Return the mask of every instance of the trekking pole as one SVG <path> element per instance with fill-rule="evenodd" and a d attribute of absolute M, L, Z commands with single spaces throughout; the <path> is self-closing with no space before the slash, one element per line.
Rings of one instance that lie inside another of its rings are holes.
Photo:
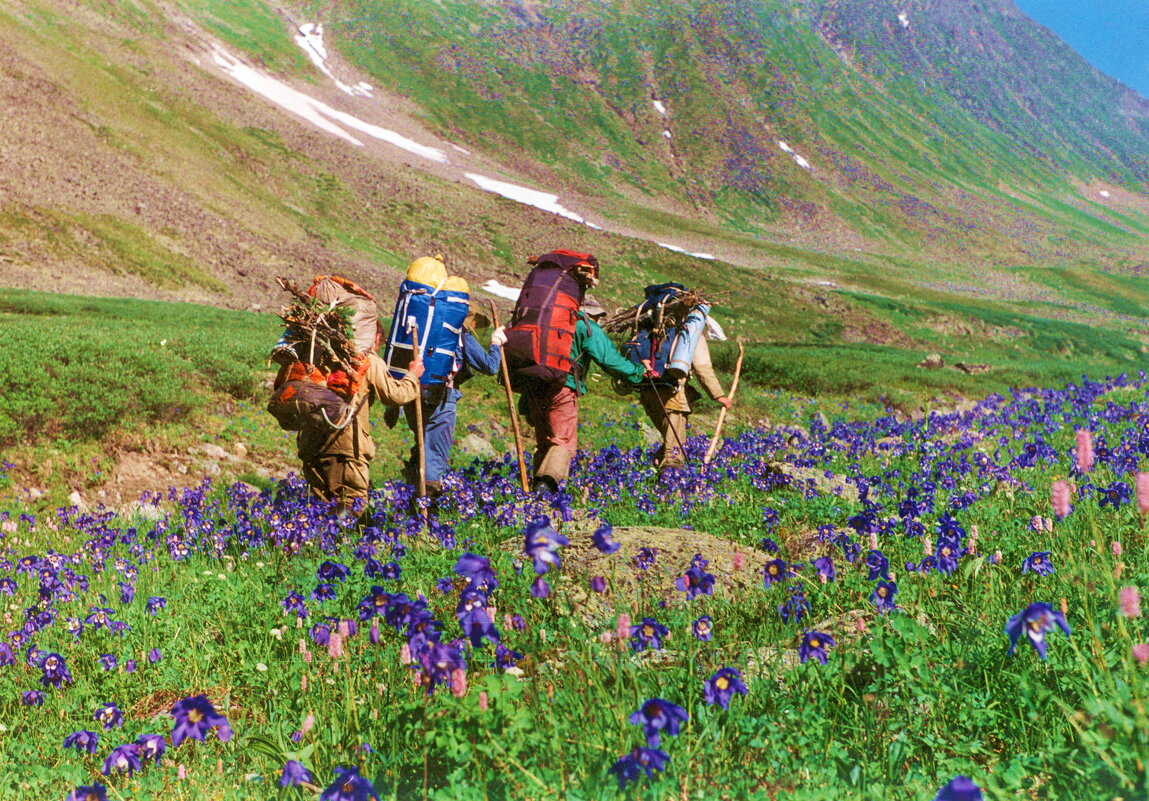
<path fill-rule="evenodd" d="M 415 405 L 417 457 L 418 469 L 417 496 L 421 498 L 426 497 L 426 485 L 425 478 L 426 472 L 424 442 L 423 419 L 421 382 L 417 380 L 417 394 L 414 401 Z M 408 330 L 412 332 L 413 360 L 417 360 L 420 356 L 419 331 L 417 323 L 413 317 L 408 317 Z M 428 516 L 428 509 L 424 506 L 421 511 L 425 522 Z"/>
<path fill-rule="evenodd" d="M 504 354 L 501 354 L 501 371 L 505 388 L 514 437 L 521 484 L 524 493 L 529 493 L 529 484 L 526 467 L 517 410 L 513 398 L 507 361 Z M 493 301 L 489 301 L 492 314 L 492 320 L 496 328 L 500 327 L 497 310 Z"/>
<path fill-rule="evenodd" d="M 728 408 L 724 407 L 720 411 L 715 432 L 703 460 L 704 465 L 709 464 L 718 451 L 721 432 Z M 739 353 L 734 370 L 733 378 L 730 391 L 726 397 L 732 401 L 738 385 L 744 354 L 744 348 L 742 342 L 738 340 Z"/>

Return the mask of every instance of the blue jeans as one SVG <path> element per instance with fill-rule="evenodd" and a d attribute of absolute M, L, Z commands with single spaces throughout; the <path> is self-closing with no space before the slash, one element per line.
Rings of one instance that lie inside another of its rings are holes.
<path fill-rule="evenodd" d="M 448 468 L 456 421 L 456 405 L 462 394 L 460 390 L 442 385 L 431 385 L 422 389 L 422 405 L 426 476 L 426 482 L 439 482 Z M 418 454 L 417 444 L 412 446 L 403 474 L 414 483 L 418 476 Z M 412 433 L 416 430 L 415 404 L 409 404 L 403 408 L 406 419 Z"/>

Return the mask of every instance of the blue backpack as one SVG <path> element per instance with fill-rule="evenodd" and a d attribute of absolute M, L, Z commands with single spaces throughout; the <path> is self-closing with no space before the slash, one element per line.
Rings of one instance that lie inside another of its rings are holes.
<path fill-rule="evenodd" d="M 643 307 L 650 307 L 653 313 L 645 315 L 646 325 L 641 324 L 635 339 L 627 344 L 628 357 L 637 365 L 644 359 L 650 359 L 655 372 L 659 375 L 658 383 L 676 383 L 689 375 L 695 351 L 705 329 L 706 318 L 710 307 L 706 304 L 699 304 L 677 325 L 667 324 L 658 336 L 654 331 L 654 321 L 663 322 L 659 307 L 686 289 L 683 285 L 675 283 L 665 283 L 646 287 Z"/>
<path fill-rule="evenodd" d="M 444 384 L 461 366 L 464 322 L 469 310 L 469 293 L 408 279 L 402 282 L 386 344 L 385 358 L 392 377 L 403 378 L 413 358 L 412 322 L 418 327 L 419 345 L 425 368 L 420 383 L 424 385 Z"/>

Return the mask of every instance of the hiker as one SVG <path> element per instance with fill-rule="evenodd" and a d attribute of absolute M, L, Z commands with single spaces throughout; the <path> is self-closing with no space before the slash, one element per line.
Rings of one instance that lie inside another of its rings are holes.
<path fill-rule="evenodd" d="M 297 447 L 304 477 L 318 498 L 336 502 L 337 512 L 344 514 L 368 495 L 370 462 L 376 452 L 369 428 L 369 406 L 376 401 L 399 405 L 415 399 L 423 369 L 422 360 L 414 360 L 404 378 L 394 378 L 385 364 L 375 353 L 379 343 L 377 306 L 372 294 L 342 276 L 319 275 L 305 293 L 289 279 L 277 278 L 281 286 L 296 298 L 280 315 L 287 326 L 270 359 L 281 365 L 267 409 L 285 430 L 297 432 Z"/>
<path fill-rule="evenodd" d="M 570 463 L 577 449 L 578 398 L 587 391 L 586 379 L 593 363 L 599 365 L 610 377 L 639 386 L 647 372 L 646 366 L 628 361 L 588 313 L 602 314 L 601 308 L 582 308 L 587 290 L 598 284 L 598 262 L 593 256 L 560 249 L 531 260 L 534 267 L 524 283 L 507 334 L 505 353 L 511 372 L 512 389 L 520 393 L 519 411 L 535 430 L 536 448 L 534 455 L 532 489 L 554 492 L 568 476 Z"/>
<path fill-rule="evenodd" d="M 421 392 L 425 458 L 425 485 L 427 498 L 436 499 L 442 495 L 442 478 L 449 466 L 456 422 L 456 405 L 462 395 L 461 386 L 476 374 L 495 375 L 501 366 L 501 349 L 506 340 L 504 330 L 501 326 L 492 332 L 488 349 L 483 347 L 476 335 L 476 331 L 488 328 L 491 321 L 484 315 L 472 312 L 466 317 L 460 343 L 458 366 L 445 382 L 423 385 Z M 418 479 L 418 458 L 417 445 L 413 445 L 403 469 L 404 480 L 415 485 Z M 417 425 L 414 403 L 403 408 L 407 423 L 413 433 Z"/>
<path fill-rule="evenodd" d="M 387 361 L 395 376 L 401 376 L 416 344 L 413 338 L 418 331 L 418 351 L 423 354 L 426 367 L 420 380 L 420 408 L 413 403 L 403 408 L 411 432 L 418 432 L 420 417 L 422 421 L 425 494 L 434 500 L 442 494 L 442 477 L 448 468 L 456 421 L 456 405 L 462 393 L 459 387 L 477 373 L 492 375 L 499 370 L 505 338 L 502 327 L 493 331 L 489 348 L 483 348 L 475 334 L 475 329 L 491 325 L 485 316 L 469 312 L 469 287 L 462 277 L 449 276 L 442 255 L 417 258 L 408 267 L 405 280 L 401 283 L 387 343 Z M 402 471 L 404 480 L 413 485 L 420 483 L 418 436 Z M 386 421 L 390 427 L 397 421 L 397 411 L 389 411 Z"/>
<path fill-rule="evenodd" d="M 425 372 L 421 358 L 412 362 L 405 377 L 397 380 L 391 376 L 385 363 L 375 353 L 367 355 L 369 363 L 358 392 L 351 402 L 355 410 L 347 427 L 333 431 L 329 427 L 309 426 L 300 431 L 297 440 L 298 454 L 303 466 L 303 476 L 319 498 L 337 501 L 336 511 L 345 514 L 358 501 L 367 501 L 370 463 L 375 454 L 375 445 L 370 432 L 369 407 L 376 401 L 395 406 L 411 403 L 417 397 L 419 377 Z"/>
<path fill-rule="evenodd" d="M 668 283 L 646 287 L 646 299 L 637 309 L 648 310 L 645 317 L 637 313 L 639 332 L 634 341 L 627 344 L 628 355 L 635 364 L 651 362 L 658 377 L 643 382 L 640 397 L 642 406 L 662 437 L 662 442 L 654 458 L 660 474 L 670 468 L 682 468 L 685 464 L 684 450 L 688 419 L 701 395 L 689 379 L 695 377 L 710 398 L 728 410 L 733 403 L 723 390 L 712 365 L 707 340 L 707 315 L 709 307 L 700 296 L 678 284 Z"/>

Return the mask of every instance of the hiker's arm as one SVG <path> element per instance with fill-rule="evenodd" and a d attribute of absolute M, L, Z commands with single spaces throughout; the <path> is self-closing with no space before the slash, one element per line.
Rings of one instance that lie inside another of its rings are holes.
<path fill-rule="evenodd" d="M 602 329 L 596 324 L 592 322 L 587 327 L 588 335 L 585 345 L 586 351 L 594 362 L 601 366 L 609 376 L 628 381 L 632 384 L 637 385 L 641 384 L 644 378 L 645 370 L 644 365 L 636 364 L 623 356 Z"/>
<path fill-rule="evenodd" d="M 730 408 L 730 400 L 726 397 L 719 380 L 714 370 L 706 338 L 702 336 L 699 340 L 692 362 L 692 368 L 695 375 L 710 398 L 720 403 L 726 408 Z"/>
<path fill-rule="evenodd" d="M 375 397 L 389 404 L 403 405 L 415 400 L 419 393 L 419 378 L 423 371 L 422 361 L 418 360 L 412 363 L 407 375 L 401 379 L 396 379 L 391 376 L 383 360 L 373 354 L 369 356 L 370 365 L 366 375 L 366 384 Z"/>
<path fill-rule="evenodd" d="M 501 360 L 501 344 L 497 344 L 493 341 L 488 350 L 484 349 L 478 339 L 469 332 L 465 332 L 463 340 L 465 361 L 477 372 L 488 375 L 494 375 L 499 371 Z"/>

